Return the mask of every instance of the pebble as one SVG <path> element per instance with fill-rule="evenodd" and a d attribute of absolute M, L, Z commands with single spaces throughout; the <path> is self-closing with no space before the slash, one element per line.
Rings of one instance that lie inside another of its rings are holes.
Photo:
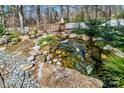
<path fill-rule="evenodd" d="M 62 65 L 61 62 L 58 61 L 56 64 L 56 65 L 60 65 L 61 66 Z"/>
<path fill-rule="evenodd" d="M 75 34 L 71 34 L 70 33 L 69 38 L 76 38 L 77 35 Z"/>
<path fill-rule="evenodd" d="M 51 64 L 53 62 L 51 60 L 46 62 L 47 64 Z"/>
<path fill-rule="evenodd" d="M 43 51 L 43 55 L 47 55 L 48 53 L 48 51 Z"/>
<path fill-rule="evenodd" d="M 39 50 L 40 48 L 40 46 L 36 46 L 31 49 L 35 50 Z"/>
<path fill-rule="evenodd" d="M 53 59 L 53 62 L 57 62 L 59 60 L 57 59 Z"/>
<path fill-rule="evenodd" d="M 1 46 L 0 51 L 4 51 L 6 48 L 7 47 L 2 47 Z"/>
<path fill-rule="evenodd" d="M 25 71 L 33 67 L 33 64 L 25 64 L 20 66 L 20 70 Z"/>
<path fill-rule="evenodd" d="M 0 65 L 0 68 L 2 68 L 6 65 Z"/>

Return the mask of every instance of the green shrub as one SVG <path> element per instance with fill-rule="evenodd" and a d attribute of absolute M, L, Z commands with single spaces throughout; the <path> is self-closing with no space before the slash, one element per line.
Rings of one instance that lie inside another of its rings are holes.
<path fill-rule="evenodd" d="M 31 30 L 28 34 L 31 36 L 32 35 L 36 35 L 37 33 L 37 29 L 36 28 L 32 28 L 32 32 Z"/>
<path fill-rule="evenodd" d="M 45 45 L 49 45 L 59 42 L 57 41 L 58 39 L 56 36 L 52 35 L 48 35 L 46 36 L 45 36 L 41 39 L 38 41 L 38 44 L 42 47 L 47 46 Z"/>
<path fill-rule="evenodd" d="M 104 46 L 108 44 L 104 41 L 97 41 L 93 44 L 95 44 L 95 46 L 97 46 L 101 49 L 103 49 Z"/>
<path fill-rule="evenodd" d="M 100 28 L 100 24 L 104 23 L 103 22 L 102 20 L 92 19 L 87 20 L 85 22 L 87 26 L 88 24 L 89 29 L 87 31 L 87 35 L 94 37 L 95 36 L 99 34 L 100 33 L 100 29 L 98 28 Z"/>
<path fill-rule="evenodd" d="M 105 60 L 107 61 L 103 66 L 102 79 L 104 82 L 106 88 L 106 86 L 111 87 L 123 87 L 124 89 L 124 58 L 119 57 L 115 56 L 111 56 L 107 58 L 109 59 Z"/>
<path fill-rule="evenodd" d="M 0 24 L 0 36 L 3 36 L 5 33 L 5 27 L 4 26 Z"/>
<path fill-rule="evenodd" d="M 70 21 L 68 18 L 64 18 L 64 22 L 67 23 L 71 22 Z"/>
<path fill-rule="evenodd" d="M 71 32 L 76 34 L 78 34 L 76 35 L 86 34 L 86 29 L 75 29 Z"/>
<path fill-rule="evenodd" d="M 120 12 L 116 17 L 117 19 L 124 18 L 124 12 Z"/>
<path fill-rule="evenodd" d="M 9 35 L 10 41 L 11 42 L 19 42 L 20 40 L 19 35 L 21 34 L 19 32 L 15 31 L 14 31 Z"/>

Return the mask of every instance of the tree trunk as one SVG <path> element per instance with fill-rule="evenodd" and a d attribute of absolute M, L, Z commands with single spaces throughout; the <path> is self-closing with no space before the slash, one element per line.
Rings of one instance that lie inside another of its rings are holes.
<path fill-rule="evenodd" d="M 95 5 L 95 19 L 97 19 L 97 11 L 98 13 L 97 8 L 99 6 Z"/>
<path fill-rule="evenodd" d="M 90 6 L 86 5 L 85 8 L 86 15 L 86 19 L 89 19 L 88 7 Z"/>
<path fill-rule="evenodd" d="M 84 18 L 85 15 L 84 14 L 84 8 L 85 7 L 81 6 L 81 16 L 83 20 Z"/>
<path fill-rule="evenodd" d="M 67 10 L 67 19 L 70 23 L 70 17 L 69 16 L 70 10 L 69 9 L 69 5 L 66 6 Z"/>
<path fill-rule="evenodd" d="M 111 6 L 108 6 L 108 18 L 110 21 L 111 17 Z"/>
<path fill-rule="evenodd" d="M 36 21 L 37 19 L 36 23 L 37 21 L 37 26 L 39 29 L 40 23 L 40 5 L 37 5 L 36 8 L 36 12 L 37 18 Z"/>
<path fill-rule="evenodd" d="M 3 10 L 4 6 L 2 4 L 0 7 L 0 24 L 5 25 L 4 22 L 5 24 L 4 15 L 4 11 Z"/>
<path fill-rule="evenodd" d="M 61 15 L 61 23 L 64 23 L 64 14 L 63 5 L 60 5 Z"/>
<path fill-rule="evenodd" d="M 22 5 L 18 5 L 18 9 L 19 19 L 21 30 L 21 34 L 24 34 L 22 35 L 27 34 L 25 32 L 24 25 L 24 21 L 23 10 L 23 6 Z"/>

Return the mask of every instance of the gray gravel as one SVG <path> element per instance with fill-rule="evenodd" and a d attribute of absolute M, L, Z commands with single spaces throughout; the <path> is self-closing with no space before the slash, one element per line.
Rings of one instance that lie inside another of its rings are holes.
<path fill-rule="evenodd" d="M 41 86 L 37 83 L 39 82 L 34 78 L 32 78 L 33 76 L 33 74 L 30 70 L 26 71 L 22 71 L 19 69 L 20 65 L 26 64 L 29 63 L 26 59 L 24 59 L 20 56 L 17 54 L 16 55 L 8 54 L 8 53 L 4 51 L 0 51 L 0 73 L 2 73 L 1 76 L 2 77 L 4 78 L 4 83 L 6 88 L 37 88 Z"/>

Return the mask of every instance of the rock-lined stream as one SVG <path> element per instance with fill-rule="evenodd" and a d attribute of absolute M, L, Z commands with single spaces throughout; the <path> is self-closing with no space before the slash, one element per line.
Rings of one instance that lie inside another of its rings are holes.
<path fill-rule="evenodd" d="M 74 70 L 73 65 L 70 67 L 73 69 L 63 68 L 64 67 L 69 67 L 73 62 L 68 63 L 68 65 L 65 62 L 62 67 L 58 64 L 56 66 L 52 66 L 52 65 L 48 63 L 50 65 L 46 66 L 48 65 L 39 66 L 44 62 L 40 62 L 43 60 L 43 54 L 38 52 L 41 52 L 39 51 L 45 52 L 41 50 L 37 50 L 38 47 L 32 42 L 35 42 L 30 40 L 28 41 L 20 42 L 17 44 L 9 46 L 9 45 L 4 49 L 3 47 L 1 48 L 0 53 L 0 87 L 11 88 L 9 87 L 16 88 L 28 88 L 55 87 L 102 87 L 102 82 L 94 78 L 86 76 L 84 76 L 77 71 Z M 71 53 L 72 51 L 72 56 L 69 57 L 72 57 L 78 55 L 79 52 L 79 56 L 83 56 L 82 57 L 85 55 L 85 51 L 83 46 L 82 49 L 80 43 L 79 45 L 75 43 L 72 40 L 72 42 L 69 43 L 70 46 L 70 43 L 73 43 L 74 45 L 71 51 L 71 48 L 69 48 L 68 53 L 70 52 Z M 58 46 L 58 49 L 63 49 L 65 48 L 63 47 L 67 45 L 68 42 L 64 43 L 61 42 L 60 46 Z M 76 59 L 69 59 L 73 61 L 78 60 L 78 56 L 77 57 Z M 58 50 L 52 54 L 56 56 L 54 57 L 57 57 L 56 54 Z M 39 61 L 35 60 L 37 59 L 38 56 L 40 59 Z M 83 61 L 84 59 L 79 60 L 83 63 Z M 65 52 L 62 50 L 58 51 L 61 52 Z M 74 76 L 72 76 L 72 73 L 75 73 Z M 67 60 L 66 58 L 65 61 L 68 61 L 69 62 L 68 58 Z M 74 82 L 77 82 L 77 84 L 76 86 Z M 78 82 L 78 78 L 79 80 L 80 78 L 80 82 Z M 34 57 L 37 55 L 37 56 L 35 59 Z M 76 78 L 77 76 L 81 76 L 77 78 Z M 51 69 L 50 71 L 47 69 Z M 44 57 L 47 58 L 48 60 L 48 57 Z M 52 74 L 49 73 L 54 73 Z M 56 81 L 56 86 L 55 84 Z M 61 82 L 62 84 L 59 83 Z M 70 84 L 72 83 L 73 85 Z M 63 45 L 64 44 L 65 44 L 64 46 Z M 36 55 L 35 53 L 36 51 Z M 74 56 L 73 54 L 74 52 Z M 62 60 L 64 61 L 64 59 Z M 45 63 L 47 63 L 46 61 Z M 67 66 L 65 66 L 66 64 Z M 79 65 L 78 67 L 80 67 Z M 40 74 L 40 78 L 39 76 Z M 59 80 L 60 78 L 61 80 Z M 62 82 L 60 81 L 62 80 Z M 47 82 L 48 80 L 49 82 Z M 49 83 L 50 81 L 51 83 Z M 50 84 L 52 83 L 52 85 Z M 32 53 L 34 54 L 31 54 Z M 87 82 L 89 83 L 86 83 Z"/>

